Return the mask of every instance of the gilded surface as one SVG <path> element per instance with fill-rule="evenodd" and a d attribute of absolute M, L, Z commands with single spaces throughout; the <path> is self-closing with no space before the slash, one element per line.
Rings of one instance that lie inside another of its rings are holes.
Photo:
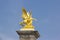
<path fill-rule="evenodd" d="M 31 11 L 29 14 L 29 12 L 25 12 L 27 11 L 23 8 L 22 9 L 22 17 L 23 21 L 21 22 L 20 23 L 21 26 L 23 26 L 23 29 L 29 29 L 27 28 L 34 29 L 34 26 L 32 25 L 32 21 L 35 19 L 33 18 L 32 17 Z"/>

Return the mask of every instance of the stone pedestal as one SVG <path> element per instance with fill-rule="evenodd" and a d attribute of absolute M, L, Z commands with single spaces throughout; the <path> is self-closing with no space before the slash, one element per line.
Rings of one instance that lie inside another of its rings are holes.
<path fill-rule="evenodd" d="M 39 31 L 23 31 L 17 30 L 19 31 L 15 31 L 17 32 L 19 36 L 19 40 L 38 40 L 36 39 L 40 36 L 38 32 Z"/>

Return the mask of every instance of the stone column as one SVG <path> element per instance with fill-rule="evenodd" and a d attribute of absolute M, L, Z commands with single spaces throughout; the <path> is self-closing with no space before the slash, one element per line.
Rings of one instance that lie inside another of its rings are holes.
<path fill-rule="evenodd" d="M 37 40 L 40 35 L 39 35 L 38 31 L 23 31 L 17 30 L 19 31 L 15 31 L 17 32 L 19 36 L 19 40 Z"/>

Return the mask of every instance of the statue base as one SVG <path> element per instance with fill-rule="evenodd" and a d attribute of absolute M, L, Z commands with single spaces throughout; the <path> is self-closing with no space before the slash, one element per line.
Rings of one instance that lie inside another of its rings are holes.
<path fill-rule="evenodd" d="M 23 31 L 17 30 L 19 31 L 15 31 L 17 32 L 19 36 L 19 40 L 37 40 L 40 35 L 39 35 L 38 31 Z"/>
<path fill-rule="evenodd" d="M 32 28 L 24 28 L 20 29 L 20 31 L 34 31 L 34 29 Z"/>

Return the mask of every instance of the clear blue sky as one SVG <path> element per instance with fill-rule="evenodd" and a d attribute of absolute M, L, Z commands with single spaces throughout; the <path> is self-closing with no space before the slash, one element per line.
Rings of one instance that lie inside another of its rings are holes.
<path fill-rule="evenodd" d="M 0 40 L 19 40 L 19 38 L 17 37 L 19 37 L 16 32 L 16 30 L 18 30 L 22 27 L 19 25 L 19 21 L 20 23 L 22 19 L 21 18 L 22 10 L 21 10 L 23 6 L 27 11 L 30 11 L 31 9 L 33 17 L 37 19 L 38 20 L 33 22 L 34 24 L 32 25 L 34 25 L 36 30 L 38 30 L 41 36 L 38 40 L 60 40 L 60 0 L 0 0 Z"/>

